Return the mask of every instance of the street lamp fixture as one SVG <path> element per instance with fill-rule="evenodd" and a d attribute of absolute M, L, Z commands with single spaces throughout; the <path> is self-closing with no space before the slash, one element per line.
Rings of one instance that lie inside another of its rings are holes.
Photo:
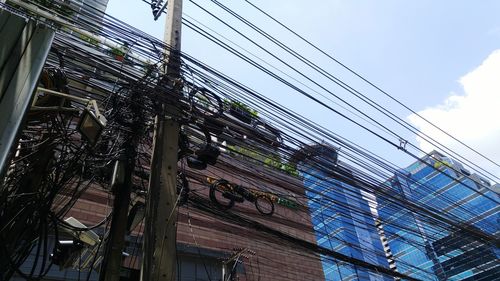
<path fill-rule="evenodd" d="M 93 146 L 95 145 L 105 127 L 105 122 L 98 117 L 92 112 L 87 108 L 86 108 L 83 113 L 79 124 L 78 129 L 82 135 L 86 138 L 89 143 Z"/>
<path fill-rule="evenodd" d="M 78 125 L 78 129 L 81 134 L 85 137 L 92 146 L 95 145 L 105 127 L 107 122 L 106 118 L 102 115 L 100 113 L 96 100 L 78 97 L 48 89 L 40 87 L 37 88 L 37 93 L 43 93 L 75 101 L 81 103 L 86 103 L 87 105 L 83 111 L 82 116 Z M 60 106 L 52 107 L 54 106 L 47 107 L 43 107 L 37 106 L 38 95 L 36 95 L 32 104 L 32 109 L 41 110 L 77 110 L 77 109 Z"/>

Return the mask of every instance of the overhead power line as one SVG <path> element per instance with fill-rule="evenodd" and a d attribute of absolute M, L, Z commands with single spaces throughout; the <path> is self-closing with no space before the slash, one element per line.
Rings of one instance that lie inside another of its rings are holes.
<path fill-rule="evenodd" d="M 243 0 L 253 7 L 269 18 L 304 42 L 318 51 L 350 72 L 360 79 L 403 107 L 413 114 L 417 116 L 433 127 L 437 129 L 448 136 L 488 161 L 495 166 L 500 167 L 500 165 L 491 159 L 452 135 L 439 127 L 405 104 L 397 99 L 387 92 L 382 89 L 374 83 L 370 81 L 366 78 L 326 52 L 284 24 L 271 15 L 248 0 Z"/>

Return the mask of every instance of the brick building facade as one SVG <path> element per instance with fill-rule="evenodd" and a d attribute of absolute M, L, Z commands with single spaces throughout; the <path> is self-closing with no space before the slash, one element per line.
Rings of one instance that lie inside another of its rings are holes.
<path fill-rule="evenodd" d="M 222 280 L 222 271 L 223 263 L 227 263 L 226 272 L 231 270 L 234 265 L 234 259 L 230 260 L 231 256 L 236 256 L 241 253 L 232 280 L 324 280 L 323 272 L 319 255 L 288 242 L 275 234 L 271 234 L 244 224 L 238 224 L 197 208 L 197 203 L 207 206 L 220 214 L 227 214 L 253 222 L 293 237 L 310 242 L 315 243 L 315 238 L 311 223 L 301 179 L 294 177 L 256 163 L 247 162 L 242 158 L 235 161 L 234 156 L 222 155 L 216 165 L 203 171 L 185 170 L 189 180 L 190 192 L 190 199 L 188 203 L 178 208 L 177 229 L 178 280 Z M 230 210 L 224 211 L 217 208 L 209 199 L 209 184 L 206 177 L 221 179 L 250 188 L 268 192 L 297 203 L 295 209 L 275 203 L 275 212 L 270 216 L 261 215 L 256 209 L 254 204 L 249 202 L 237 203 Z M 91 189 L 82 195 L 68 214 L 87 225 L 94 225 L 104 219 L 111 209 L 112 202 L 107 192 Z M 123 263 L 125 270 L 123 276 L 129 276 L 128 280 L 133 280 L 138 277 L 141 261 L 140 257 L 143 226 L 142 222 L 127 238 L 128 242 Z M 138 196 L 135 200 L 144 200 Z M 95 230 L 99 233 L 103 230 Z"/>

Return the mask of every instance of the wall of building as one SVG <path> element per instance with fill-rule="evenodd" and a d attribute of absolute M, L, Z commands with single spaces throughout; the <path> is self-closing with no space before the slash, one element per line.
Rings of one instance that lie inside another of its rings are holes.
<path fill-rule="evenodd" d="M 319 256 L 307 250 L 291 244 L 280 238 L 260 230 L 235 224 L 201 212 L 188 205 L 179 209 L 178 230 L 178 243 L 188 247 L 214 251 L 219 253 L 219 259 L 225 259 L 239 248 L 245 248 L 255 253 L 244 260 L 236 280 L 324 280 Z M 222 178 L 234 183 L 250 188 L 266 191 L 296 200 L 300 206 L 296 209 L 275 204 L 275 211 L 273 215 L 267 216 L 260 214 L 251 202 L 238 203 L 232 208 L 226 212 L 238 215 L 297 238 L 310 242 L 315 242 L 309 215 L 305 202 L 303 190 L 300 179 L 285 175 L 270 168 L 255 164 L 243 165 L 224 156 L 215 168 L 211 168 L 201 173 L 216 178 Z M 208 197 L 209 189 L 207 185 L 192 181 L 190 188 L 193 192 L 193 196 L 198 196 L 210 204 Z"/>
<path fill-rule="evenodd" d="M 389 266 L 371 210 L 367 199 L 358 188 L 336 179 L 328 172 L 338 167 L 333 165 L 337 162 L 336 152 L 319 147 L 321 151 L 317 152 L 321 159 L 309 158 L 299 164 L 299 169 L 303 177 L 307 195 L 317 242 L 319 245 L 357 259 L 388 268 Z M 393 280 L 365 269 L 323 257 L 323 266 L 326 280 Z M 323 159 L 325 162 L 323 166 L 319 165 Z M 332 161 L 328 164 L 329 153 Z"/>
<path fill-rule="evenodd" d="M 380 208 L 379 213 L 382 219 L 388 241 L 399 271 L 426 280 L 492 280 L 498 277 L 500 273 L 498 248 L 477 238 L 468 231 L 444 229 L 433 225 L 420 215 L 409 211 L 401 206 L 385 202 L 384 198 L 378 198 Z M 499 198 L 487 181 L 476 175 L 470 173 L 459 163 L 437 152 L 433 152 L 428 155 L 405 170 L 398 173 L 387 183 L 398 194 L 408 201 L 425 205 L 439 213 L 475 231 L 481 231 L 494 237 L 500 232 L 498 221 L 500 208 L 497 203 Z"/>
<path fill-rule="evenodd" d="M 179 280 L 185 281 L 196 280 L 220 280 L 222 273 L 222 263 L 241 249 L 247 249 L 236 269 L 236 280 L 324 280 L 320 257 L 312 252 L 289 243 L 279 237 L 251 227 L 236 224 L 215 215 L 200 211 L 191 203 L 178 207 L 177 227 L 178 265 Z M 223 212 L 237 215 L 300 239 L 310 242 L 315 242 L 301 180 L 284 174 L 271 168 L 253 163 L 244 164 L 222 155 L 218 164 L 203 171 L 185 169 L 190 183 L 190 196 L 208 204 L 211 208 L 218 209 L 210 202 L 208 182 L 204 182 L 207 175 L 216 178 L 223 178 L 229 181 L 243 186 L 273 193 L 293 200 L 299 204 L 299 208 L 289 208 L 276 204 L 273 216 L 260 215 L 252 202 L 238 203 L 231 209 Z M 102 221 L 110 211 L 112 200 L 106 191 L 93 187 L 86 191 L 67 214 L 75 218 L 86 225 L 94 225 Z M 124 275 L 131 275 L 131 281 L 138 272 L 141 264 L 142 223 L 127 237 L 128 247 L 124 250 L 129 256 L 124 258 L 124 267 L 128 268 L 129 272 L 124 271 Z M 60 276 L 76 281 L 76 270 L 67 270 L 61 271 L 55 266 L 47 277 L 57 281 Z M 103 228 L 98 228 L 95 232 L 102 234 Z M 98 277 L 93 273 L 91 280 Z"/>

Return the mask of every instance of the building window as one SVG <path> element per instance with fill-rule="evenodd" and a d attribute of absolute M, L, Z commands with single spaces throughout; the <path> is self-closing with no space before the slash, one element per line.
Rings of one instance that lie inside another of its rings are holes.
<path fill-rule="evenodd" d="M 203 256 L 179 255 L 178 260 L 177 281 L 210 281 L 221 280 L 222 274 L 222 265 L 221 261 L 210 257 Z"/>

